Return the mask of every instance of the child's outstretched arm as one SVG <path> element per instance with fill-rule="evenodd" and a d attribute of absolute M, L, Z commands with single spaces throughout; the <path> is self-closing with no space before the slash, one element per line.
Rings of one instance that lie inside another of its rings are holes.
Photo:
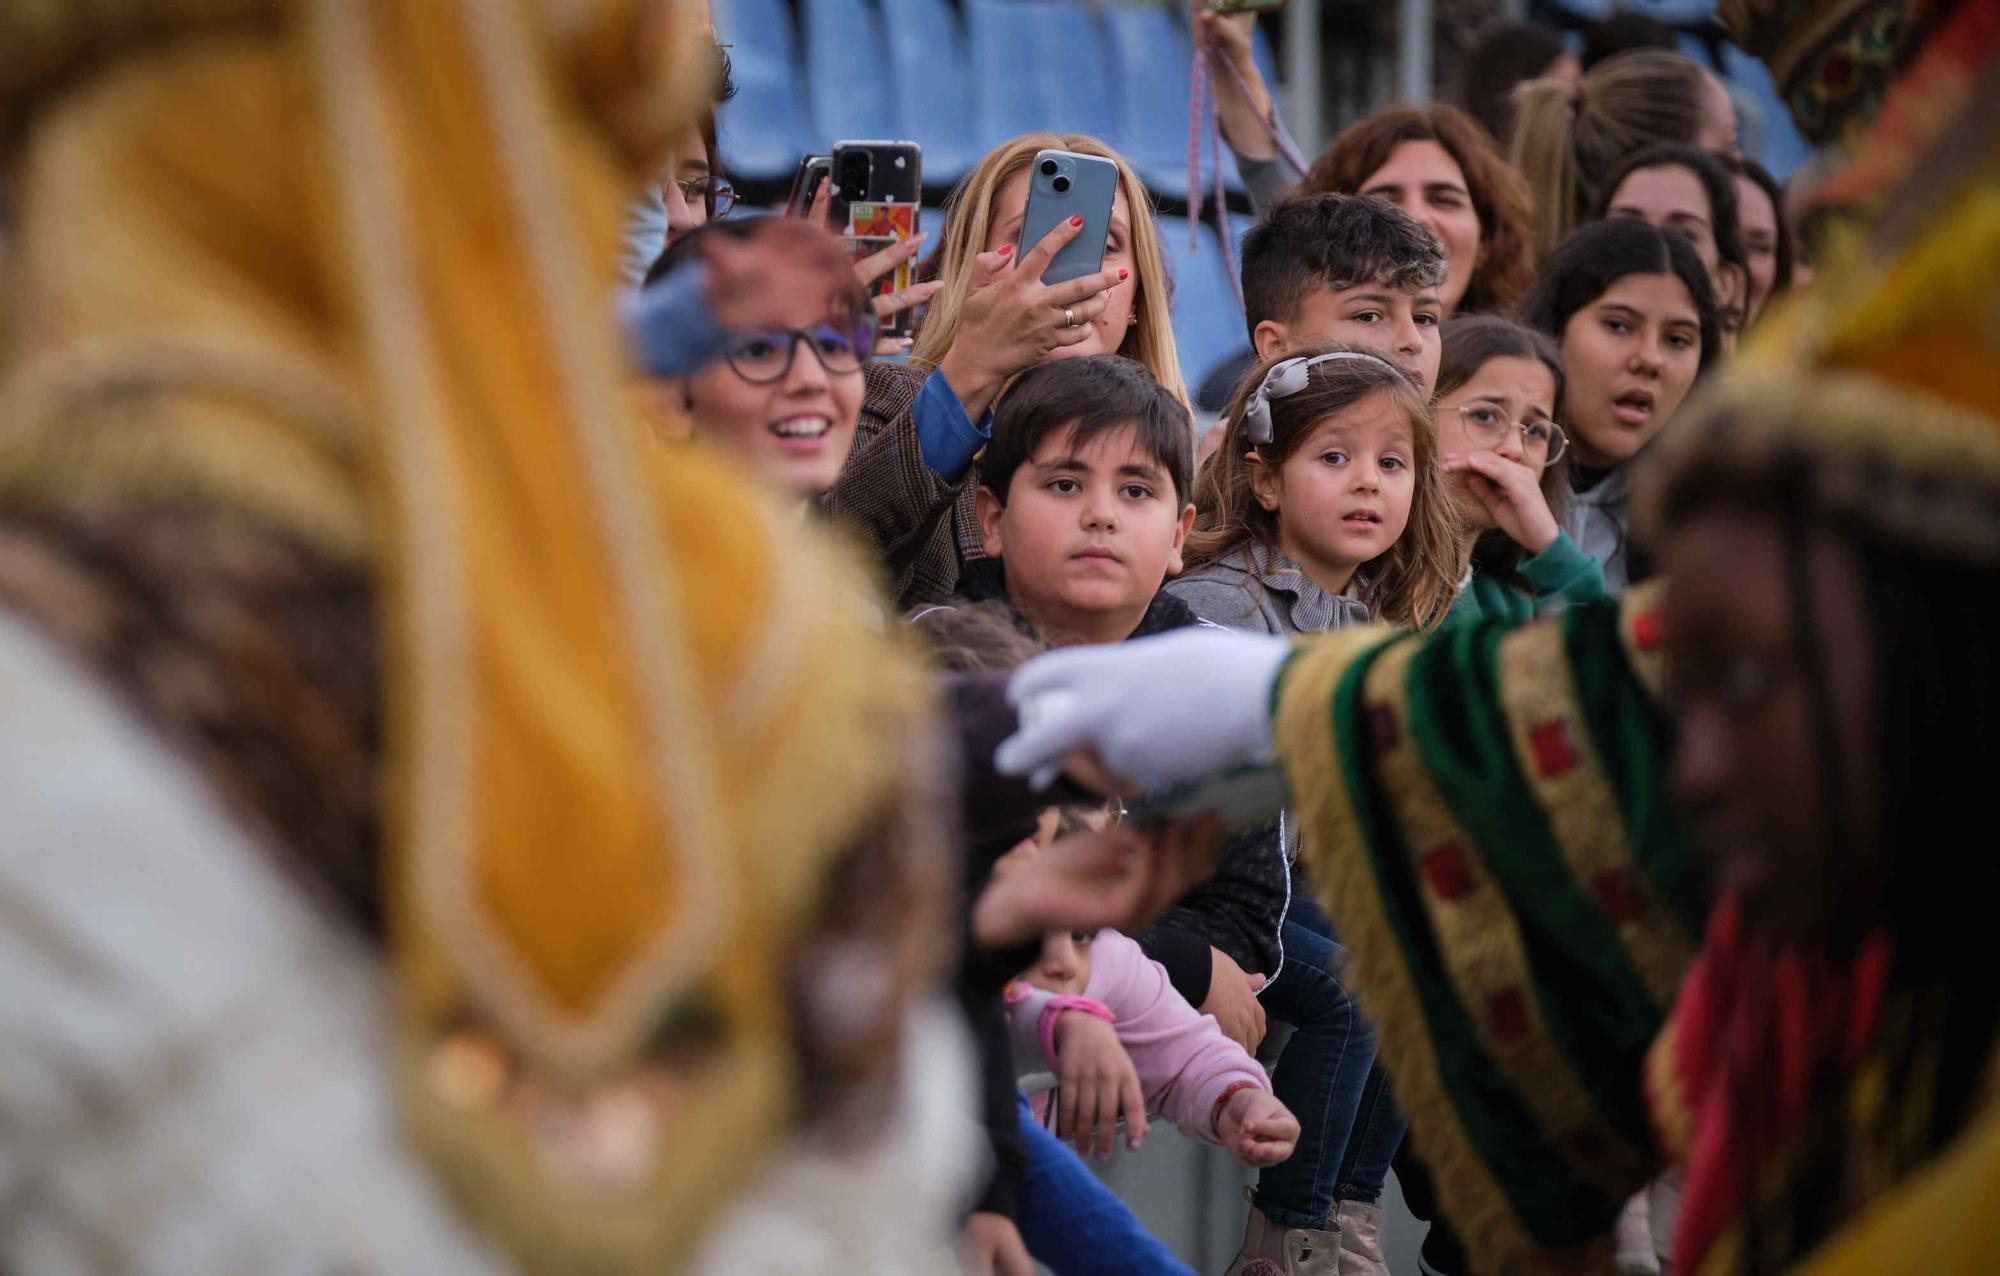
<path fill-rule="evenodd" d="M 1163 967 L 1147 958 L 1136 942 L 1119 932 L 1100 932 L 1092 946 L 1092 972 L 1088 991 L 1106 1004 L 1114 1014 L 1119 1038 L 1132 1058 L 1150 1110 L 1172 1119 L 1186 1134 L 1215 1144 L 1223 1141 L 1216 1125 L 1217 1103 L 1233 1085 L 1269 1093 L 1269 1082 L 1262 1068 L 1250 1054 L 1222 1033 L 1214 1018 L 1197 1012 L 1173 988 Z"/>
<path fill-rule="evenodd" d="M 1112 1024 L 1112 1012 L 1100 1002 L 1088 998 L 1058 995 L 1019 984 L 1009 986 L 1007 998 L 1016 1063 L 1031 1071 L 1044 1062 L 1057 1079 L 1057 1135 L 1074 1141 L 1078 1155 L 1109 1159 L 1115 1141 L 1116 1125 L 1121 1113 L 1125 1122 L 1128 1148 L 1136 1150 L 1147 1136 L 1146 1101 L 1137 1071 Z"/>

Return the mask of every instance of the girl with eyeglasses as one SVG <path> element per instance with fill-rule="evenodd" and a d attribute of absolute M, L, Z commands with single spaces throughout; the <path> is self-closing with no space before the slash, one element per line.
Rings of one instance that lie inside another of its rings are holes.
<path fill-rule="evenodd" d="M 1564 380 L 1560 352 L 1547 336 L 1496 316 L 1469 316 L 1446 323 L 1435 408 L 1441 469 L 1462 523 L 1473 538 L 1471 579 L 1452 606 L 1451 621 L 1496 617 L 1519 622 L 1566 602 L 1605 597 L 1601 565 L 1579 548 L 1560 523 L 1568 492 L 1568 438 L 1556 422 L 1562 407 Z"/>
<path fill-rule="evenodd" d="M 648 348 L 648 361 L 658 372 L 678 362 L 694 369 L 652 378 L 661 426 L 670 437 L 694 437 L 732 454 L 786 494 L 806 502 L 830 489 L 852 444 L 864 394 L 864 375 L 875 335 L 868 298 L 849 270 L 839 244 L 830 236 L 794 219 L 764 218 L 714 222 L 675 238 L 650 274 L 648 294 L 656 306 L 672 305 L 666 295 L 693 279 L 708 292 L 708 324 L 682 316 L 676 335 L 687 344 L 691 328 L 714 327 L 698 358 L 670 359 Z M 808 287 L 804 267 L 815 265 L 813 287 Z M 649 324 L 651 330 L 670 326 L 663 320 Z"/>

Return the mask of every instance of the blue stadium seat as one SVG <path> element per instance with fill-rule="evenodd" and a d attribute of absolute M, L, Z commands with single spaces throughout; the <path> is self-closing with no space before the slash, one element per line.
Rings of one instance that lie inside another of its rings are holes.
<path fill-rule="evenodd" d="M 728 49 L 738 94 L 718 111 L 719 144 L 725 165 L 734 174 L 757 179 L 773 179 L 789 175 L 801 155 L 811 148 L 811 133 L 807 125 L 801 74 L 789 9 L 784 0 L 713 0 L 711 15 L 718 37 Z"/>
<path fill-rule="evenodd" d="M 1243 314 L 1236 301 L 1218 236 L 1210 225 L 1201 225 L 1199 247 L 1190 252 L 1188 221 L 1182 218 L 1160 217 L 1158 226 L 1163 254 L 1175 284 L 1172 302 L 1173 328 L 1184 378 L 1192 390 L 1213 370 L 1248 347 Z"/>
<path fill-rule="evenodd" d="M 894 107 L 894 136 L 918 141 L 923 148 L 923 172 L 927 184 L 953 183 L 975 164 L 985 149 L 973 135 L 970 85 L 973 80 L 965 36 L 948 0 L 880 0 L 891 72 L 888 92 Z"/>
<path fill-rule="evenodd" d="M 811 124 L 816 137 L 823 140 L 822 150 L 840 139 L 884 139 L 899 136 L 884 74 L 889 62 L 882 15 L 870 0 L 801 0 L 801 20 Z"/>
<path fill-rule="evenodd" d="M 1111 143 L 1127 156 L 1148 186 L 1156 193 L 1186 195 L 1190 72 L 1194 55 L 1191 37 L 1174 10 L 1160 4 L 1111 3 L 1097 9 L 1110 62 L 1116 116 Z M 1224 146 L 1220 150 L 1225 182 L 1232 190 L 1241 187 L 1232 156 Z M 1213 192 L 1211 151 L 1205 141 L 1202 156 L 1204 191 Z"/>
<path fill-rule="evenodd" d="M 1111 91 L 1105 72 L 1109 62 L 1096 24 L 1083 6 L 1062 0 L 965 0 L 972 64 L 977 70 L 972 87 L 974 135 L 987 146 L 1027 132 L 1050 131 L 1109 137 L 1116 126 Z"/>

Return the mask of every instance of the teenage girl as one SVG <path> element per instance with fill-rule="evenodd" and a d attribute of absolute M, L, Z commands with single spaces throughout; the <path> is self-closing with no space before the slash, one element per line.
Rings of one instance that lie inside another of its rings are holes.
<path fill-rule="evenodd" d="M 1523 310 L 1524 321 L 1557 341 L 1565 378 L 1562 421 L 1571 457 L 1571 508 L 1566 527 L 1581 549 L 1602 563 L 1606 589 L 1618 596 L 1635 576 L 1627 557 L 1628 462 L 1669 424 L 1698 376 L 1718 357 L 1720 333 L 1708 272 L 1685 235 L 1632 219 L 1614 218 L 1583 225 L 1561 245 L 1544 266 Z"/>
<path fill-rule="evenodd" d="M 1497 316 L 1471 316 L 1446 323 L 1435 413 L 1444 483 L 1472 540 L 1470 581 L 1451 608 L 1452 621 L 1495 617 L 1517 623 L 1566 602 L 1605 597 L 1601 565 L 1581 550 L 1559 521 L 1568 499 L 1568 440 L 1558 422 L 1565 381 L 1557 346 L 1545 335 Z"/>

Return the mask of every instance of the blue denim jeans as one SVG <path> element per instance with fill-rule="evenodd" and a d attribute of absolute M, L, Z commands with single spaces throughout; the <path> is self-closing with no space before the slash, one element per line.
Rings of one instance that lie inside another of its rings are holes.
<path fill-rule="evenodd" d="M 1028 1154 L 1027 1168 L 1018 1190 L 1018 1227 L 1031 1256 L 1059 1276 L 1195 1276 L 1169 1249 L 1145 1230 L 1126 1204 L 1093 1174 L 1077 1153 L 1034 1119 L 1024 1095 L 1019 1101 L 1019 1119 Z"/>
<path fill-rule="evenodd" d="M 1406 1124 L 1376 1063 L 1376 1032 L 1359 1014 L 1339 978 L 1340 948 L 1323 913 L 1308 896 L 1294 895 L 1283 929 L 1284 962 L 1278 976 L 1259 996 L 1269 1019 L 1289 1024 L 1295 1031 L 1280 1053 L 1273 1077 L 1274 1094 L 1298 1117 L 1302 1133 L 1292 1158 L 1261 1173 L 1252 1201 L 1268 1220 L 1285 1227 L 1324 1229 L 1337 1199 L 1377 1203 Z"/>

